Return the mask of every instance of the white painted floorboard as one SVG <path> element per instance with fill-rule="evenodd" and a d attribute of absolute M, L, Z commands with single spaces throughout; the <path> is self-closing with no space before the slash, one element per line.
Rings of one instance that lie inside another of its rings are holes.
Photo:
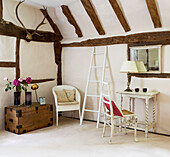
<path fill-rule="evenodd" d="M 133 133 L 132 129 L 127 135 L 120 135 L 114 137 L 115 141 L 110 146 L 108 143 L 109 137 L 102 138 L 102 124 L 98 130 L 96 127 L 96 123 L 84 121 L 83 125 L 81 127 L 78 120 L 60 117 L 59 122 L 59 127 L 54 126 L 34 131 L 21 135 L 16 135 L 12 133 L 5 131 L 0 131 L 0 157 L 61 157 L 103 157 L 107 156 L 124 157 L 170 157 L 170 137 L 162 136 L 158 135 L 150 134 L 148 139 L 144 139 L 144 132 L 138 132 L 138 136 L 139 142 L 137 143 L 134 142 Z M 109 135 L 110 131 L 109 126 L 106 130 L 106 135 Z"/>

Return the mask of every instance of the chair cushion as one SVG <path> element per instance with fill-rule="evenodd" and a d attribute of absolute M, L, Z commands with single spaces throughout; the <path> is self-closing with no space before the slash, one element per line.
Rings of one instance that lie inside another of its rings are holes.
<path fill-rule="evenodd" d="M 123 114 L 119 106 L 113 101 L 111 101 L 112 103 L 113 111 L 114 115 L 118 116 L 123 117 Z M 110 107 L 109 100 L 104 97 L 104 100 L 108 102 L 109 103 L 105 103 L 104 101 L 104 103 L 106 107 L 109 111 L 110 113 Z"/>
<path fill-rule="evenodd" d="M 71 101 L 75 101 L 75 90 L 65 90 L 67 95 L 68 100 Z"/>
<path fill-rule="evenodd" d="M 73 101 L 71 102 L 59 102 L 58 105 L 76 105 L 80 103 L 77 101 Z"/>
<path fill-rule="evenodd" d="M 57 99 L 58 102 L 69 102 L 68 97 L 67 99 L 66 92 L 64 91 L 56 91 Z"/>

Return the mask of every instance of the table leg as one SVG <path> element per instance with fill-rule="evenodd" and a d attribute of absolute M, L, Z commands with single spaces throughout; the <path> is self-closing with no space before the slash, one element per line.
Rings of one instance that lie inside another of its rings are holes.
<path fill-rule="evenodd" d="M 156 114 L 156 106 L 157 100 L 156 102 L 156 97 L 155 95 L 154 100 L 153 113 L 153 128 L 155 133 L 156 129 L 155 131 L 156 128 L 155 116 Z"/>
<path fill-rule="evenodd" d="M 120 105 L 122 110 L 123 102 L 123 96 L 121 94 L 121 100 Z"/>
<path fill-rule="evenodd" d="M 145 138 L 149 137 L 148 136 L 148 125 L 149 119 L 148 121 L 149 115 L 149 98 L 146 98 L 145 102 L 146 108 L 145 113 L 146 111 L 145 116 Z"/>
<path fill-rule="evenodd" d="M 131 106 L 131 102 L 132 98 L 130 96 L 129 101 L 129 111 L 132 111 L 131 108 L 132 110 Z"/>
<path fill-rule="evenodd" d="M 123 101 L 123 96 L 121 94 L 121 104 L 120 105 L 122 111 Z M 120 125 L 119 128 L 119 132 L 122 132 L 122 125 Z M 122 124 L 122 117 L 119 122 L 120 123 Z"/>
<path fill-rule="evenodd" d="M 132 105 L 133 105 L 132 112 L 135 112 L 135 98 L 133 98 Z"/>

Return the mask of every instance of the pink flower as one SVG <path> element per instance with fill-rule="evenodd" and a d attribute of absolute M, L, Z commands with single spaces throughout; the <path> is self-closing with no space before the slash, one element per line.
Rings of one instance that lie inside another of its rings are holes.
<path fill-rule="evenodd" d="M 27 83 L 30 84 L 32 80 L 31 77 L 27 77 L 26 80 Z"/>
<path fill-rule="evenodd" d="M 23 79 L 21 78 L 18 79 L 19 82 L 23 82 Z"/>
<path fill-rule="evenodd" d="M 20 83 L 21 82 L 16 79 L 14 79 L 13 84 L 15 86 L 19 86 Z"/>
<path fill-rule="evenodd" d="M 8 81 L 8 78 L 6 77 L 3 78 L 5 79 L 3 80 Z"/>

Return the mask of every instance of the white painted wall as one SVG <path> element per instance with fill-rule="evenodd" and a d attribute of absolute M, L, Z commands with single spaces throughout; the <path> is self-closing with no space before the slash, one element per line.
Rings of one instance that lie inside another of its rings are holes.
<path fill-rule="evenodd" d="M 63 48 L 63 84 L 70 84 L 76 87 L 80 90 L 82 98 L 82 103 L 83 103 L 86 84 L 91 56 L 92 48 L 84 47 L 86 48 Z M 157 120 L 156 122 L 157 126 L 156 128 L 158 133 L 170 134 L 170 123 L 169 125 L 170 118 L 169 114 L 170 106 L 169 108 L 170 96 L 170 90 L 169 86 L 170 82 L 170 79 L 149 78 L 147 79 L 136 78 L 132 78 L 131 87 L 133 89 L 137 87 L 141 89 L 144 87 L 147 87 L 149 91 L 156 90 L 160 92 L 160 94 L 158 97 L 157 116 Z M 113 84 L 112 91 L 115 99 L 120 106 L 120 96 L 114 93 L 125 89 L 127 80 L 125 74 L 119 72 L 123 61 L 125 61 L 126 57 L 127 45 L 113 45 L 109 47 L 109 59 L 111 67 L 111 76 L 110 76 L 108 71 L 106 72 L 106 76 L 105 80 L 111 80 L 111 77 L 113 78 Z M 165 72 L 169 72 L 170 70 L 169 56 L 170 46 L 163 46 L 163 56 L 162 54 L 163 70 Z M 135 110 L 138 116 L 139 120 L 145 120 L 145 105 L 143 100 L 136 100 L 136 106 Z M 88 108 L 95 109 L 97 105 L 97 101 L 93 99 L 89 98 L 87 101 Z M 85 118 L 93 120 L 96 120 L 96 114 L 91 113 L 87 112 L 89 113 L 85 113 Z M 94 93 L 98 90 L 98 86 L 93 85 L 89 89 L 89 93 Z M 150 113 L 150 121 L 152 117 L 152 112 L 153 102 L 151 99 L 150 104 L 151 104 Z M 124 106 L 127 107 L 128 99 L 125 99 Z M 101 64 L 101 57 L 99 61 Z M 98 72 L 98 76 L 100 75 Z"/>
<path fill-rule="evenodd" d="M 24 79 L 29 76 L 33 79 L 45 79 L 52 78 L 57 79 L 57 67 L 55 63 L 53 43 L 49 43 L 31 42 L 29 43 L 21 39 L 20 50 L 20 63 L 21 77 Z M 0 130 L 4 128 L 4 107 L 13 105 L 13 91 L 6 92 L 4 91 L 6 82 L 2 79 L 7 76 L 12 81 L 15 77 L 15 73 L 16 73 L 14 68 L 0 68 Z M 35 27 L 39 24 L 43 17 L 42 13 L 38 9 L 30 7 L 24 4 L 19 8 L 19 13 L 20 17 L 27 28 L 35 29 Z M 0 36 L 0 61 L 15 61 L 15 46 L 16 38 L 10 37 Z M 39 88 L 37 91 L 39 97 L 46 97 L 46 103 L 53 103 L 53 98 L 51 90 L 53 86 L 57 84 L 56 80 L 54 81 L 39 84 Z M 7 0 L 9 1 L 4 1 L 4 20 L 12 22 L 17 25 L 21 25 L 17 21 L 14 13 L 15 9 L 17 3 L 12 0 L 11 1 Z M 45 30 L 52 31 L 51 27 L 47 24 L 43 26 L 42 25 L 41 30 Z M 24 96 L 24 92 L 22 92 L 22 98 L 21 103 L 24 103 L 25 99 Z M 32 96 L 32 100 L 35 101 L 35 95 L 33 91 Z M 29 89 L 31 91 L 30 86 Z"/>

